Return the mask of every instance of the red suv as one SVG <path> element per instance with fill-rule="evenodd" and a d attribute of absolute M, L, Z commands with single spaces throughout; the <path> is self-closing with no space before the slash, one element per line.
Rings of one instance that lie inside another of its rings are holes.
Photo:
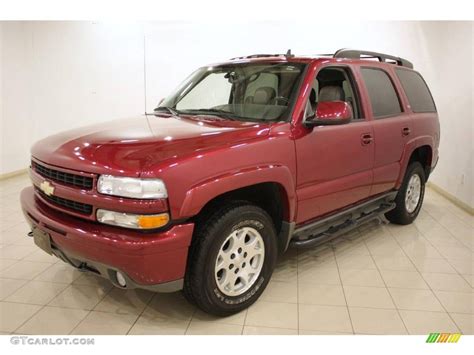
<path fill-rule="evenodd" d="M 198 69 L 150 114 L 69 131 L 46 138 L 33 146 L 30 173 L 33 186 L 22 191 L 21 200 L 24 213 L 32 228 L 31 236 L 39 247 L 81 270 L 92 272 L 109 279 L 116 287 L 141 288 L 164 292 L 183 290 L 188 299 L 205 311 L 218 315 L 229 315 L 248 307 L 261 295 L 269 281 L 279 253 L 285 252 L 289 246 L 309 247 L 322 243 L 382 214 L 392 223 L 409 224 L 416 218 L 422 205 L 425 184 L 438 159 L 439 123 L 435 105 L 425 81 L 408 60 L 380 53 L 342 49 L 333 54 L 316 57 L 296 57 L 289 52 L 284 55 L 253 55 Z"/>

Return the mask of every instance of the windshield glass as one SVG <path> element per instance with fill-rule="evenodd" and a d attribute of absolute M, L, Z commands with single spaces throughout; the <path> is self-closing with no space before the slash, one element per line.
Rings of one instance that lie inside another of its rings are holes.
<path fill-rule="evenodd" d="M 180 113 L 189 114 L 218 115 L 225 118 L 261 121 L 286 120 L 290 113 L 291 109 L 305 65 L 301 63 L 242 63 L 202 68 L 198 70 L 182 83 L 178 89 L 159 106 L 171 108 Z"/>

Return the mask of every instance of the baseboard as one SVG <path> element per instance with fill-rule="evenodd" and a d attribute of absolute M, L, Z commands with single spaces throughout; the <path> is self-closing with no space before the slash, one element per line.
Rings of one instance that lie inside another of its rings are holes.
<path fill-rule="evenodd" d="M 429 181 L 426 185 L 447 199 L 458 207 L 465 211 L 471 215 L 474 215 L 474 208 L 470 206 L 442 188 L 435 184 Z"/>
<path fill-rule="evenodd" d="M 27 173 L 27 170 L 29 169 L 21 169 L 19 170 L 3 174 L 0 174 L 0 181 L 6 180 L 13 177 Z"/>

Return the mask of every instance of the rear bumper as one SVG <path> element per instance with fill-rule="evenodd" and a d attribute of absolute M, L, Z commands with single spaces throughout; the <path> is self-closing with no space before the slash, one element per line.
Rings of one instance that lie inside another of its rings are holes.
<path fill-rule="evenodd" d="M 194 225 L 191 223 L 173 226 L 167 231 L 155 233 L 148 233 L 103 225 L 93 222 L 79 219 L 57 211 L 47 206 L 35 197 L 33 187 L 28 187 L 21 192 L 21 203 L 24 215 L 31 226 L 40 228 L 50 234 L 54 254 L 75 266 L 86 265 L 85 270 L 96 270 L 100 275 L 109 279 L 117 286 L 115 271 L 120 271 L 127 280 L 127 288 L 142 288 L 165 292 L 171 292 L 181 289 L 185 271 L 188 251 L 192 236 Z"/>

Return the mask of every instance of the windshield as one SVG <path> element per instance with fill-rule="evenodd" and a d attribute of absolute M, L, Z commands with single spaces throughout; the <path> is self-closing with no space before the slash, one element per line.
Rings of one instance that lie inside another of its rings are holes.
<path fill-rule="evenodd" d="M 194 73 L 180 85 L 176 91 L 159 106 L 170 108 L 179 113 L 195 115 L 217 115 L 225 118 L 258 121 L 286 120 L 289 116 L 291 109 L 305 65 L 301 63 L 264 63 L 260 64 L 244 63 L 201 68 Z"/>

